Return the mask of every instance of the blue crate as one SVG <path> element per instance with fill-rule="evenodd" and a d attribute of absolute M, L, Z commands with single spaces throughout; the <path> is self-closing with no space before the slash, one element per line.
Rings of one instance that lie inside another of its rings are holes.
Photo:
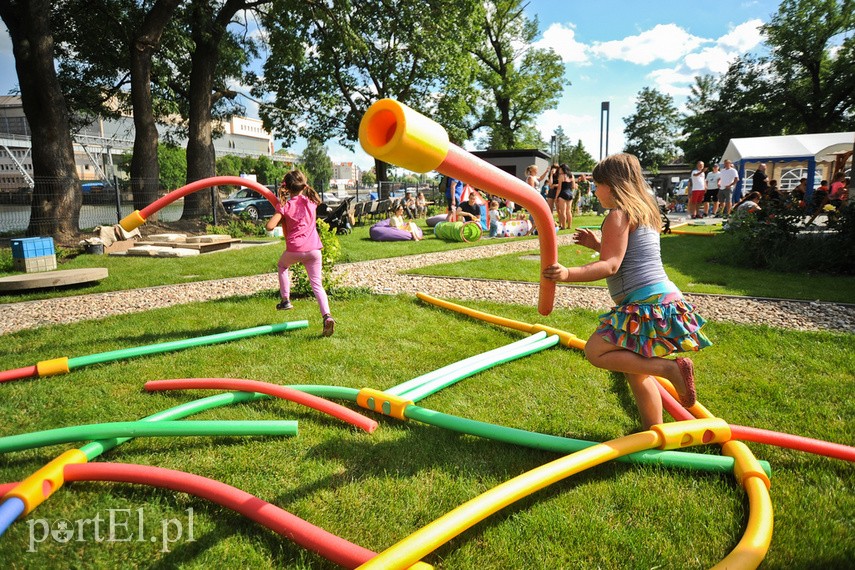
<path fill-rule="evenodd" d="M 52 237 L 34 237 L 28 238 L 11 239 L 11 246 L 13 259 L 24 259 L 55 255 L 54 243 Z"/>

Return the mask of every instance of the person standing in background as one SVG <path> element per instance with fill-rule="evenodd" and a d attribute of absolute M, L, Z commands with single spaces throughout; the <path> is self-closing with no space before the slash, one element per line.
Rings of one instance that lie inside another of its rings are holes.
<path fill-rule="evenodd" d="M 703 161 L 698 161 L 695 169 L 691 172 L 690 182 L 691 190 L 689 198 L 689 215 L 691 219 L 697 219 L 701 217 L 700 212 L 700 207 L 705 195 L 706 190 L 705 181 L 705 170 Z"/>
<path fill-rule="evenodd" d="M 729 216 L 731 212 L 733 204 L 741 199 L 741 194 L 737 197 L 737 193 L 735 189 L 740 179 L 738 172 L 734 167 L 732 161 L 724 160 L 724 168 L 719 174 L 719 186 L 720 190 L 719 201 L 719 207 L 725 216 Z"/>
<path fill-rule="evenodd" d="M 707 174 L 705 182 L 706 186 L 706 190 L 704 198 L 704 216 L 711 216 L 715 215 L 718 209 L 718 201 L 720 173 L 718 164 L 714 163 L 712 166 L 712 171 Z"/>

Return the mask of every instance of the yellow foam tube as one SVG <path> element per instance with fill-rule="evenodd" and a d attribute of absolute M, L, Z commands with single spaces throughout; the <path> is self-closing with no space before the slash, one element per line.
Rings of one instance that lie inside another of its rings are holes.
<path fill-rule="evenodd" d="M 740 441 L 728 441 L 722 445 L 723 452 L 735 459 L 734 473 L 737 479 L 747 492 L 749 500 L 749 520 L 742 538 L 734 550 L 714 568 L 721 570 L 725 568 L 736 569 L 747 569 L 756 568 L 763 560 L 771 542 L 773 531 L 773 510 L 769 493 L 770 481 L 747 446 Z M 418 298 L 437 306 L 488 322 L 519 330 L 528 331 L 527 324 L 485 313 L 432 297 L 422 293 L 417 293 Z M 699 402 L 689 409 L 696 417 L 708 419 L 715 418 L 713 414 Z M 678 398 L 677 392 L 671 382 L 661 377 L 654 377 L 674 398 Z M 584 343 L 579 348 L 584 348 Z"/>
<path fill-rule="evenodd" d="M 61 357 L 49 360 L 41 361 L 36 364 L 36 369 L 39 377 L 42 377 L 69 373 L 70 371 L 67 357 Z"/>
<path fill-rule="evenodd" d="M 449 145 L 449 138 L 444 128 L 434 121 L 392 99 L 382 99 L 371 105 L 363 116 L 359 128 L 359 139 L 362 146 L 367 153 L 382 161 L 402 167 L 415 172 L 424 173 L 437 169 L 447 156 Z"/>
<path fill-rule="evenodd" d="M 771 543 L 774 517 L 771 499 L 767 489 L 760 477 L 750 477 L 744 485 L 749 501 L 749 517 L 743 537 L 734 549 L 726 557 L 713 567 L 713 570 L 747 570 L 757 568 L 765 558 Z"/>
<path fill-rule="evenodd" d="M 22 481 L 5 495 L 4 498 L 14 497 L 19 499 L 23 502 L 25 507 L 22 517 L 28 514 L 64 484 L 64 467 L 69 464 L 82 464 L 88 461 L 86 456 L 80 449 L 73 449 L 65 452 L 48 463 Z"/>
<path fill-rule="evenodd" d="M 124 230 L 130 232 L 142 225 L 146 223 L 146 219 L 142 217 L 139 210 L 134 210 L 134 211 L 121 220 L 119 224 Z"/>
<path fill-rule="evenodd" d="M 583 350 L 586 342 L 571 333 L 540 324 L 531 324 L 501 317 L 459 305 L 419 292 L 416 295 L 419 299 L 439 307 L 454 311 L 489 323 L 533 334 L 542 331 L 550 335 L 558 336 L 561 343 L 566 346 Z"/>
<path fill-rule="evenodd" d="M 645 431 L 593 446 L 541 466 L 501 484 L 460 506 L 407 537 L 362 565 L 358 569 L 389 570 L 406 568 L 477 523 L 512 503 L 571 475 L 621 456 L 658 447 L 662 442 L 658 432 Z"/>

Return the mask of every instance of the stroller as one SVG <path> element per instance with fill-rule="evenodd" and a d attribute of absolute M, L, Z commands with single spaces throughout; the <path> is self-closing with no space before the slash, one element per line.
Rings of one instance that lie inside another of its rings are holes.
<path fill-rule="evenodd" d="M 318 214 L 319 218 L 329 225 L 331 230 L 338 234 L 350 234 L 352 226 L 349 211 L 353 197 L 346 197 L 337 206 L 331 207 L 325 203 L 318 207 Z"/>

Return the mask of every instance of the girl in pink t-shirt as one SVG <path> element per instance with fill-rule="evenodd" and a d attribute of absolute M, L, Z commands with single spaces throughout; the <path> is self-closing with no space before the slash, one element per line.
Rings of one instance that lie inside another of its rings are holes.
<path fill-rule="evenodd" d="M 280 187 L 280 205 L 276 212 L 266 225 L 266 230 L 271 231 L 281 223 L 286 242 L 286 250 L 279 259 L 278 268 L 281 302 L 276 306 L 276 310 L 288 310 L 293 308 L 290 299 L 290 266 L 295 263 L 301 263 L 305 268 L 314 294 L 317 300 L 323 319 L 323 336 L 331 336 L 334 331 L 335 322 L 331 315 L 327 296 L 322 283 L 322 243 L 317 231 L 316 220 L 316 209 L 321 200 L 317 192 L 307 184 L 305 175 L 299 170 L 294 170 L 286 174 Z"/>

